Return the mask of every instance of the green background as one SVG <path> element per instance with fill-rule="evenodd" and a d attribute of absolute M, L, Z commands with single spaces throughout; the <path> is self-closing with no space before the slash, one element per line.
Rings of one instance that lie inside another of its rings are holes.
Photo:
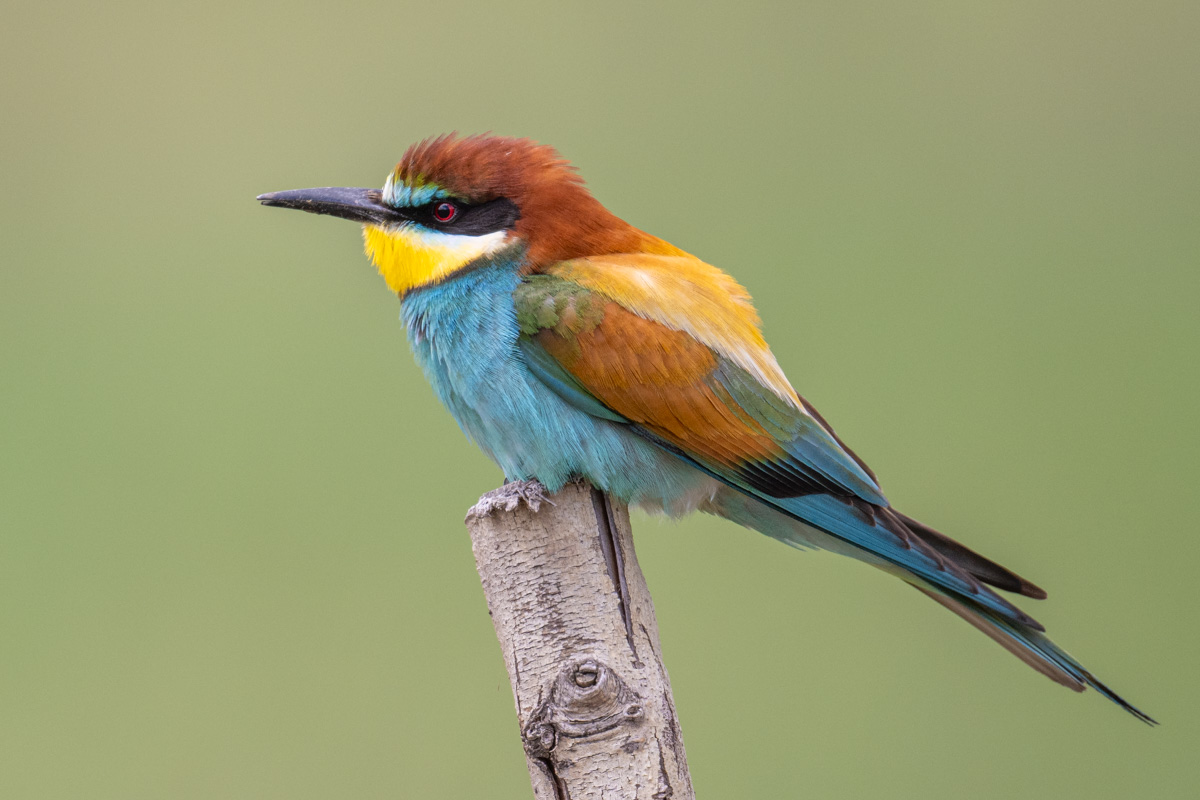
<path fill-rule="evenodd" d="M 955 2 L 895 4 L 345 4 L 8 3 L 0 36 L 0 348 L 0 798 L 521 798 L 530 795 L 509 690 L 461 522 L 465 509 L 502 477 L 459 433 L 408 356 L 396 301 L 363 257 L 355 225 L 257 206 L 258 192 L 321 185 L 378 185 L 410 141 L 450 130 L 526 135 L 559 147 L 617 214 L 732 272 L 756 295 L 773 348 L 794 382 L 879 473 L 893 502 L 1049 588 L 1050 600 L 1030 605 L 1059 642 L 1164 725 L 1152 731 L 1093 694 L 1078 696 L 1048 682 L 900 582 L 831 555 L 804 555 L 717 520 L 635 518 L 639 552 L 655 598 L 695 783 L 701 797 L 1193 798 L 1200 775 L 1197 476 L 1200 315 L 1200 11 L 1195 3 Z"/>

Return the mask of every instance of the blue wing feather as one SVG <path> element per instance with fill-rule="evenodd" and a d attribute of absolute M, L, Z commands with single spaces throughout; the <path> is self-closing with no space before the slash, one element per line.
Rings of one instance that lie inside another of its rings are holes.
<path fill-rule="evenodd" d="M 847 454 L 830 433 L 817 419 L 793 406 L 762 386 L 749 373 L 723 360 L 708 382 L 733 410 L 738 411 L 769 433 L 791 458 L 773 464 L 778 470 L 795 472 L 800 476 L 823 480 L 831 492 L 854 495 L 870 503 L 887 506 L 888 502 L 875 481 L 854 458 Z"/>
<path fill-rule="evenodd" d="M 870 555 L 908 571 L 935 586 L 967 596 L 992 611 L 1021 624 L 1041 628 L 1036 621 L 925 546 L 887 511 L 887 502 L 869 476 L 837 444 L 829 433 L 814 419 L 793 409 L 789 420 L 782 399 L 764 400 L 761 393 L 749 391 L 752 378 L 726 363 L 715 375 L 739 411 L 778 436 L 791 458 L 773 465 L 777 470 L 826 479 L 840 493 L 814 493 L 796 497 L 778 497 L 756 488 L 743 475 L 723 465 L 705 462 L 654 435 L 606 407 L 536 342 L 523 336 L 519 347 L 531 372 L 569 404 L 591 415 L 630 425 L 632 431 L 652 441 L 724 483 L 804 523 L 848 543 Z"/>
<path fill-rule="evenodd" d="M 772 459 L 752 458 L 735 465 L 710 461 L 665 439 L 609 408 L 529 335 L 541 327 L 539 323 L 521 335 L 518 348 L 530 373 L 571 406 L 597 418 L 628 426 L 628 430 L 734 490 L 714 497 L 711 510 L 797 547 L 824 546 L 888 569 L 968 621 L 1039 672 L 1077 691 L 1089 686 L 1144 721 L 1154 721 L 1108 688 L 1044 635 L 1042 625 L 981 583 L 979 576 L 996 585 L 1035 597 L 1044 596 L 1040 589 L 950 540 L 891 510 L 871 471 L 840 441 L 826 423 L 805 404 L 806 413 L 764 387 L 750 374 L 720 357 L 716 369 L 703 380 L 712 392 L 711 403 L 721 403 L 749 428 L 764 431 L 784 452 Z M 825 533 L 830 539 L 812 538 L 812 528 Z M 543 292 L 555 280 L 540 276 Z M 580 287 L 562 282 L 576 293 Z"/>

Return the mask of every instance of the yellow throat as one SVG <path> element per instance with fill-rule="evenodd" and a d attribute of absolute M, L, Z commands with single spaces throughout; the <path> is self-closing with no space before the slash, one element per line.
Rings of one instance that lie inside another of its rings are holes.
<path fill-rule="evenodd" d="M 402 295 L 409 290 L 440 281 L 478 258 L 494 253 L 508 243 L 508 234 L 503 230 L 477 236 L 448 234 L 407 225 L 385 229 L 374 225 L 363 225 L 364 251 L 378 269 L 392 291 Z"/>

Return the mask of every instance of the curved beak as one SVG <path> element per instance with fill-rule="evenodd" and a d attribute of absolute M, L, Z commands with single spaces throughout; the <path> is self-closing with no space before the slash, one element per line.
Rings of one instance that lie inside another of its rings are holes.
<path fill-rule="evenodd" d="M 311 213 L 334 216 L 366 224 L 385 226 L 402 222 L 407 218 L 382 202 L 380 191 L 375 189 L 335 187 L 324 187 L 276 192 L 259 195 L 256 199 L 264 205 L 296 209 Z"/>

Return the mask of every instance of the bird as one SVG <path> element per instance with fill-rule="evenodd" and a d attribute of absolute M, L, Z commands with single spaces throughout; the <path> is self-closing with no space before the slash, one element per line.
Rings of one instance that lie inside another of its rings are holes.
<path fill-rule="evenodd" d="M 400 314 L 412 351 L 436 394 L 468 437 L 514 481 L 538 480 L 551 493 L 578 477 L 625 503 L 676 517 L 694 511 L 716 515 L 801 549 L 822 549 L 854 558 L 898 577 L 975 627 L 1039 673 L 1077 692 L 1091 688 L 1149 725 L 1157 722 L 1122 698 L 1045 635 L 1045 627 L 998 592 L 1043 600 L 1043 589 L 890 505 L 874 473 L 788 380 L 764 338 L 749 292 L 719 268 L 617 217 L 589 192 L 577 170 L 552 147 L 526 138 L 451 134 L 425 139 L 407 148 L 381 189 L 330 187 L 266 193 L 257 198 L 262 204 L 341 218 L 362 224 L 365 253 L 400 300 Z"/>

